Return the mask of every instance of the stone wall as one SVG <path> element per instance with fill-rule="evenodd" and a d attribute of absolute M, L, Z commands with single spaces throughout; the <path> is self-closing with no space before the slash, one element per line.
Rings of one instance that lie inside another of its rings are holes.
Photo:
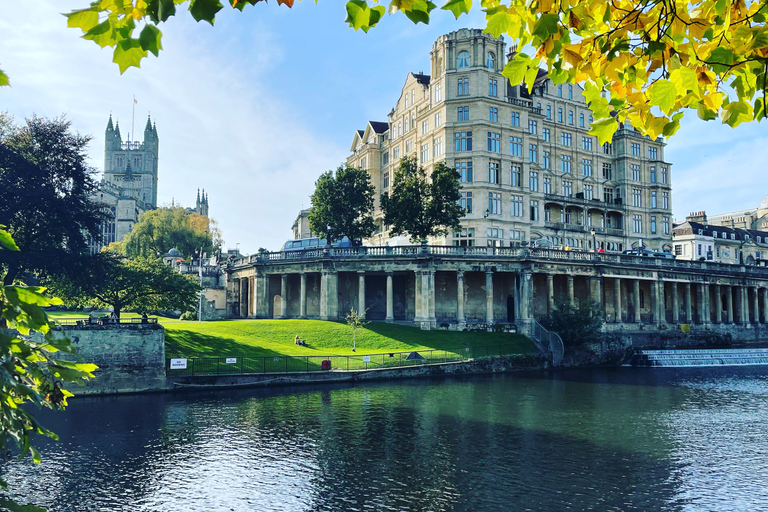
<path fill-rule="evenodd" d="M 58 337 L 66 335 L 77 349 L 84 362 L 96 364 L 100 368 L 94 373 L 97 377 L 91 380 L 83 387 L 71 385 L 67 388 L 77 395 L 90 394 L 105 394 L 162 390 L 166 387 L 164 328 L 157 324 L 112 324 L 110 325 L 93 325 L 70 327 L 56 333 Z"/>

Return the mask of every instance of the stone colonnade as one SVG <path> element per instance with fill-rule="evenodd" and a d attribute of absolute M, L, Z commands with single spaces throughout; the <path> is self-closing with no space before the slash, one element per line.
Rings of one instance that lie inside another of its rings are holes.
<path fill-rule="evenodd" d="M 698 272 L 603 266 L 581 262 L 570 263 L 517 261 L 494 265 L 483 262 L 420 262 L 415 259 L 403 264 L 384 261 L 361 265 L 360 261 L 332 262 L 310 265 L 290 263 L 253 265 L 229 272 L 230 315 L 242 318 L 318 318 L 324 320 L 342 320 L 352 307 L 369 320 L 412 323 L 425 328 L 452 326 L 462 328 L 468 324 L 512 323 L 517 320 L 544 317 L 556 307 L 557 300 L 566 300 L 572 303 L 590 298 L 599 303 L 609 330 L 616 326 L 632 330 L 631 324 L 651 324 L 662 328 L 666 324 L 692 324 L 706 327 L 732 324 L 746 327 L 768 323 L 768 279 L 748 279 L 743 276 L 709 275 Z"/>

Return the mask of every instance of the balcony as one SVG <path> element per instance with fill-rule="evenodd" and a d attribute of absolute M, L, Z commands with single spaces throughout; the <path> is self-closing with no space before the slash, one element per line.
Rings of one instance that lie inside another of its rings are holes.
<path fill-rule="evenodd" d="M 545 227 L 556 230 L 560 230 L 582 232 L 587 232 L 586 226 L 579 224 L 572 223 L 553 222 L 545 221 Z"/>
<path fill-rule="evenodd" d="M 572 204 L 576 204 L 584 206 L 602 209 L 606 209 L 606 204 L 601 200 L 596 198 L 588 199 L 581 197 L 581 192 L 575 196 L 566 196 L 554 194 L 545 194 L 545 201 Z M 608 207 L 613 207 L 613 205 L 608 205 Z"/>

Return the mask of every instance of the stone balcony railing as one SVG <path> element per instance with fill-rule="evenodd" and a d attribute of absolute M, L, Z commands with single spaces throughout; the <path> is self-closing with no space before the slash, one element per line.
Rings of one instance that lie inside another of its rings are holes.
<path fill-rule="evenodd" d="M 268 252 L 264 252 L 235 260 L 230 265 L 230 270 L 256 264 L 263 265 L 333 259 L 343 260 L 384 259 L 402 260 L 424 258 L 457 258 L 493 260 L 500 259 L 588 262 L 605 265 L 628 265 L 644 267 L 659 270 L 689 270 L 714 273 L 738 274 L 745 277 L 768 279 L 768 267 L 698 261 L 679 260 L 613 253 L 596 253 L 588 251 L 534 248 L 522 245 L 518 247 L 449 246 L 414 245 L 410 246 L 368 246 L 341 248 L 319 248 L 307 250 Z"/>

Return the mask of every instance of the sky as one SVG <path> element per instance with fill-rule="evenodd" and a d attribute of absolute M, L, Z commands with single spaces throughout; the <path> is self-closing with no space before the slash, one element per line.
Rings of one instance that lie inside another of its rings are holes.
<path fill-rule="evenodd" d="M 156 124 L 160 142 L 158 202 L 162 205 L 194 206 L 198 187 L 208 193 L 211 217 L 218 221 L 227 248 L 238 248 L 247 255 L 263 248 L 276 251 L 292 236 L 291 226 L 301 208 L 308 208 L 315 181 L 322 172 L 339 167 L 349 154 L 355 130 L 364 129 L 368 120 L 382 121 L 395 104 L 408 72 L 429 72 L 429 54 L 436 37 L 462 27 L 484 27 L 484 16 L 479 10 L 456 21 L 448 11 L 434 12 L 430 25 L 415 25 L 401 14 L 388 16 L 367 34 L 347 27 L 343 0 L 296 1 L 292 10 L 272 2 L 247 8 L 241 13 L 225 5 L 213 26 L 195 22 L 185 11 L 161 25 L 163 50 L 158 59 L 152 55 L 121 75 L 110 50 L 80 38 L 80 29 L 69 29 L 61 13 L 88 6 L 88 0 L 0 0 L 0 68 L 10 77 L 11 87 L 0 88 L 0 111 L 8 111 L 19 123 L 34 114 L 51 118 L 65 114 L 77 132 L 93 135 L 88 162 L 101 172 L 104 158 L 104 132 L 110 113 L 126 139 L 134 117 L 137 138 L 141 141 L 148 114 Z M 687 113 L 679 132 L 668 141 L 664 156 L 671 165 L 673 217 L 682 221 L 689 212 L 704 210 L 711 214 L 755 207 L 767 194 L 768 133 L 765 124 L 749 123 L 734 130 L 717 122 L 701 122 L 693 111 Z"/>

